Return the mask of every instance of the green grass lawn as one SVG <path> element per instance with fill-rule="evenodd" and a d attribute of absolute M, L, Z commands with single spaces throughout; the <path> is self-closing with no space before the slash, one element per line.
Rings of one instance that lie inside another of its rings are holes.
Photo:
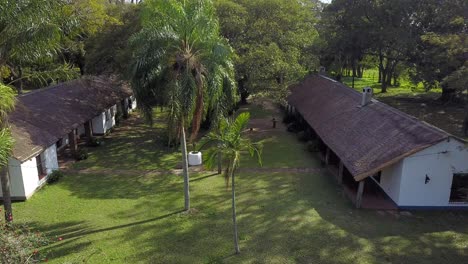
<path fill-rule="evenodd" d="M 117 128 L 108 136 L 102 139 L 103 146 L 89 149 L 90 154 L 88 159 L 74 164 L 74 168 L 79 169 L 87 168 L 98 169 L 112 168 L 127 169 L 152 170 L 170 170 L 180 163 L 181 155 L 176 149 L 167 147 L 164 136 L 164 125 L 163 121 L 164 115 L 159 110 L 155 110 L 154 116 L 155 120 L 154 126 L 147 125 L 137 114 L 133 114 L 131 118 L 126 121 L 126 126 Z"/>
<path fill-rule="evenodd" d="M 412 216 L 405 216 L 383 212 L 356 210 L 343 194 L 342 190 L 326 172 L 310 173 L 280 173 L 272 171 L 260 173 L 242 173 L 237 176 L 238 215 L 241 255 L 234 255 L 230 205 L 230 193 L 225 187 L 224 179 L 221 175 L 197 174 L 191 176 L 191 199 L 194 210 L 191 214 L 182 213 L 183 203 L 183 176 L 138 173 L 134 175 L 102 174 L 78 174 L 70 172 L 57 184 L 47 186 L 36 194 L 28 201 L 14 204 L 15 218 L 17 222 L 30 224 L 53 238 L 64 238 L 47 247 L 49 262 L 54 263 L 416 263 L 464 263 L 468 257 L 468 212 L 413 212 Z M 163 156 L 172 157 L 170 162 L 159 161 L 164 167 L 177 162 L 174 152 L 165 152 L 161 155 L 153 154 L 147 144 L 151 144 L 154 135 L 149 128 L 138 125 L 130 135 L 122 132 L 121 137 L 113 136 L 108 143 L 92 151 L 92 159 L 75 165 L 99 168 L 132 169 L 158 167 L 152 164 Z M 317 160 L 306 153 L 293 134 L 276 131 L 264 134 L 262 140 L 271 142 L 265 145 L 264 166 L 270 169 L 280 167 L 318 167 Z M 119 156 L 107 153 L 121 147 L 122 152 Z M 242 165 L 254 167 L 253 161 L 247 159 Z M 135 156 L 127 159 L 127 154 L 133 152 Z"/>
<path fill-rule="evenodd" d="M 381 93 L 381 85 L 378 81 L 378 69 L 368 69 L 364 71 L 363 78 L 355 78 L 355 84 L 354 88 L 359 91 L 365 87 L 372 87 L 374 91 L 375 96 L 378 97 L 406 96 L 416 96 L 420 95 L 431 96 L 440 96 L 441 90 L 440 88 L 436 89 L 431 89 L 430 91 L 426 91 L 422 83 L 415 84 L 410 81 L 406 75 L 398 79 L 399 85 L 397 86 L 387 86 L 387 93 Z M 344 83 L 350 87 L 352 87 L 352 77 L 346 76 L 342 78 L 343 83 Z"/>

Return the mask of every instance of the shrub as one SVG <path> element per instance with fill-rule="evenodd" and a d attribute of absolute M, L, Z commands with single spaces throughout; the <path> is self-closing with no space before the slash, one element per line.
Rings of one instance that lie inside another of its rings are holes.
<path fill-rule="evenodd" d="M 307 132 L 305 131 L 301 131 L 297 133 L 297 138 L 298 136 L 299 141 L 305 142 L 309 140 L 309 137 Z"/>
<path fill-rule="evenodd" d="M 81 149 L 78 149 L 77 154 L 76 152 L 75 158 L 78 160 L 83 160 L 87 159 L 89 155 L 87 150 L 83 148 L 79 148 Z"/>
<path fill-rule="evenodd" d="M 292 123 L 292 121 L 293 123 L 295 119 L 294 116 L 286 114 L 283 118 L 283 123 L 288 124 Z"/>
<path fill-rule="evenodd" d="M 0 223 L 0 263 L 34 263 L 42 261 L 46 261 L 46 253 L 38 249 L 49 244 L 50 240 L 40 232 L 34 231 L 24 225 L 4 224 Z"/>
<path fill-rule="evenodd" d="M 94 137 L 89 140 L 87 145 L 91 147 L 95 147 L 100 146 L 102 142 L 101 141 L 100 139 Z"/>
<path fill-rule="evenodd" d="M 318 142 L 315 140 L 311 140 L 307 142 L 307 150 L 310 152 L 318 152 L 319 150 L 318 146 Z"/>
<path fill-rule="evenodd" d="M 57 182 L 59 179 L 63 177 L 63 172 L 62 172 L 58 170 L 54 170 L 51 174 L 49 174 L 47 179 L 47 183 L 51 184 Z"/>
<path fill-rule="evenodd" d="M 303 130 L 301 126 L 298 122 L 294 122 L 290 123 L 287 127 L 287 131 L 291 132 L 296 133 L 302 130 Z"/>

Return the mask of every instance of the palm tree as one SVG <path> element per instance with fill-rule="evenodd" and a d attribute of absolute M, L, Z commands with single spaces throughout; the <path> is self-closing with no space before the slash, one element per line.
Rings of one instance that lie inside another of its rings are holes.
<path fill-rule="evenodd" d="M 185 209 L 190 210 L 189 182 L 186 138 L 186 129 L 191 125 L 191 132 L 190 141 L 195 140 L 203 117 L 209 112 L 221 115 L 231 109 L 236 99 L 234 71 L 231 59 L 233 55 L 232 49 L 224 38 L 220 37 L 219 28 L 213 4 L 208 0 L 185 1 L 171 0 L 151 0 L 143 2 L 142 17 L 142 30 L 132 38 L 131 43 L 134 52 L 131 79 L 132 87 L 144 116 L 152 123 L 152 110 L 154 106 L 159 105 L 168 107 L 168 131 L 171 139 L 180 138 L 184 179 Z"/>
<path fill-rule="evenodd" d="M 11 222 L 13 220 L 11 202 L 10 185 L 9 178 L 7 174 L 8 168 L 8 159 L 10 156 L 13 145 L 13 140 L 10 133 L 8 125 L 8 113 L 14 109 L 15 101 L 15 96 L 13 90 L 8 87 L 3 85 L 0 81 L 0 179 L 2 187 L 3 201 L 4 208 L 5 214 L 5 218 L 7 222 Z"/>
<path fill-rule="evenodd" d="M 65 31 L 69 31 L 76 26 L 72 16 L 64 17 L 69 13 L 64 12 L 67 3 L 60 1 L 38 0 L 26 0 L 24 1 L 3 1 L 0 5 L 0 30 L 2 37 L 0 40 L 0 68 L 8 69 L 13 79 L 9 84 L 15 84 L 19 94 L 22 94 L 22 83 L 24 79 L 32 79 L 39 80 L 45 83 L 46 80 L 67 76 L 72 72 L 66 64 L 47 70 L 37 70 L 31 66 L 42 65 L 51 65 L 60 48 L 60 41 Z"/>
<path fill-rule="evenodd" d="M 256 157 L 261 166 L 261 146 L 257 143 L 253 143 L 247 138 L 243 136 L 249 121 L 250 115 L 248 112 L 239 114 L 236 119 L 221 119 L 217 128 L 202 139 L 200 143 L 202 148 L 205 146 L 213 146 L 206 153 L 206 159 L 205 163 L 208 168 L 213 168 L 218 162 L 219 153 L 221 153 L 223 158 L 223 162 L 226 166 L 225 173 L 226 187 L 229 187 L 229 179 L 231 179 L 232 201 L 232 214 L 234 233 L 234 242 L 236 255 L 240 253 L 238 238 L 238 233 L 236 216 L 235 173 L 240 166 L 241 152 L 248 151 L 250 155 Z"/>

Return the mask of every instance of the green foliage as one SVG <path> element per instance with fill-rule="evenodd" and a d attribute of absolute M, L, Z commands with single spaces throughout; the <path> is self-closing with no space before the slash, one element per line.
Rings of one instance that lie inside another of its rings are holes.
<path fill-rule="evenodd" d="M 397 85 L 396 79 L 408 69 L 414 83 L 423 82 L 427 89 L 438 87 L 444 78 L 463 65 L 464 59 L 463 55 L 466 51 L 466 24 L 463 19 L 466 8 L 466 1 L 460 0 L 416 0 L 412 1 L 402 0 L 367 1 L 363 0 L 350 1 L 344 0 L 335 0 L 329 5 L 325 7 L 319 27 L 321 41 L 316 43 L 321 56 L 321 63 L 340 76 L 345 75 L 344 71 L 352 68 L 354 76 L 362 77 L 362 67 L 366 68 L 378 66 L 381 79 L 382 92 L 387 92 L 386 87 L 392 84 Z M 443 86 L 443 94 L 450 92 L 449 88 Z M 369 58 L 372 58 L 373 65 L 369 65 Z"/>
<path fill-rule="evenodd" d="M 58 170 L 54 170 L 51 174 L 48 175 L 47 182 L 48 183 L 50 184 L 58 182 L 64 175 L 62 171 Z"/>
<path fill-rule="evenodd" d="M 130 37 L 141 29 L 140 20 L 140 6 L 136 5 L 118 5 L 113 16 L 119 19 L 120 23 L 106 23 L 99 32 L 99 34 L 94 34 L 86 40 L 85 51 L 85 72 L 88 74 L 100 75 L 101 74 L 118 74 L 122 77 L 128 77 L 128 63 L 131 59 L 132 51 L 128 44 Z"/>
<path fill-rule="evenodd" d="M 131 48 L 134 52 L 132 67 L 132 87 L 139 103 L 139 107 L 148 119 L 152 121 L 152 108 L 156 105 L 168 106 L 169 112 L 168 128 L 172 137 L 177 138 L 181 128 L 192 122 L 192 140 L 197 133 L 203 118 L 208 112 L 218 115 L 224 114 L 231 109 L 236 100 L 233 65 L 231 60 L 233 52 L 226 40 L 219 35 L 218 22 L 211 1 L 172 1 L 168 0 L 160 1 L 144 1 L 142 17 L 143 29 L 131 39 Z"/>
<path fill-rule="evenodd" d="M 68 34 L 76 28 L 77 24 L 74 16 L 67 15 L 66 11 L 69 4 L 64 1 L 32 0 L 16 1 L 0 0 L 0 32 L 2 32 L 2 38 L 0 41 L 0 68 L 8 68 L 9 76 L 2 76 L 11 80 L 10 84 L 14 83 L 20 94 L 23 88 L 23 81 L 39 82 L 43 86 L 53 81 L 67 79 L 74 77 L 67 64 L 57 60 L 58 56 L 61 51 L 63 37 Z"/>
<path fill-rule="evenodd" d="M 86 160 L 89 156 L 88 151 L 84 148 L 79 148 L 75 156 L 76 159 L 80 161 L 82 160 Z"/>
<path fill-rule="evenodd" d="M 94 137 L 92 138 L 88 141 L 87 145 L 91 147 L 95 147 L 100 146 L 102 142 L 101 141 L 99 138 Z"/>
<path fill-rule="evenodd" d="M 312 44 L 317 35 L 314 25 L 316 21 L 315 6 L 312 1 L 280 0 L 261 0 L 257 1 L 241 0 L 217 0 L 215 3 L 220 22 L 222 34 L 229 39 L 237 54 L 236 63 L 236 71 L 239 88 L 243 101 L 250 94 L 265 92 L 278 99 L 284 99 L 286 87 L 305 75 L 309 71 L 316 68 L 318 61 L 308 50 Z"/>
<path fill-rule="evenodd" d="M 50 240 L 40 232 L 35 231 L 24 225 L 18 225 L 4 224 L 0 223 L 0 263 L 35 263 L 46 260 L 46 254 L 38 249 L 49 244 Z"/>
<path fill-rule="evenodd" d="M 13 147 L 14 141 L 12 137 L 7 123 L 8 121 L 8 113 L 14 110 L 15 102 L 16 102 L 15 95 L 12 89 L 4 85 L 0 81 L 0 167 L 4 166 L 8 163 L 8 159 L 10 156 L 11 151 Z"/>
<path fill-rule="evenodd" d="M 217 128 L 212 129 L 212 131 L 201 140 L 199 144 L 203 149 L 206 145 L 211 147 L 205 152 L 205 165 L 209 168 L 213 168 L 217 165 L 218 159 L 218 154 L 222 155 L 223 162 L 226 168 L 225 173 L 226 183 L 227 185 L 230 175 L 240 166 L 241 158 L 241 152 L 246 151 L 253 157 L 254 155 L 260 164 L 261 166 L 261 157 L 262 149 L 260 143 L 252 143 L 250 139 L 246 137 L 245 131 L 247 127 L 250 117 L 248 111 L 240 114 L 234 119 L 225 118 L 220 120 Z"/>

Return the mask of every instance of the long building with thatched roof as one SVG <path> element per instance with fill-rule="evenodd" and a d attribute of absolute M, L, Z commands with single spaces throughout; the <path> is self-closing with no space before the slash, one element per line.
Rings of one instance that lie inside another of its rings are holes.
<path fill-rule="evenodd" d="M 324 161 L 332 170 L 340 183 L 344 184 L 345 189 L 357 206 L 378 207 L 377 198 L 385 198 L 391 201 L 394 207 L 405 208 L 433 206 L 440 207 L 468 206 L 468 148 L 466 142 L 438 128 L 372 98 L 372 88 L 366 88 L 360 93 L 339 82 L 322 75 L 311 75 L 298 84 L 289 87 L 291 92 L 288 98 L 288 111 L 297 116 L 312 139 L 317 141 Z"/>
<path fill-rule="evenodd" d="M 103 135 L 116 124 L 116 117 L 119 111 L 123 114 L 136 107 L 131 90 L 126 84 L 106 77 L 96 77 L 88 76 L 83 78 L 66 82 L 18 96 L 16 110 L 9 115 L 11 130 L 15 143 L 12 156 L 9 160 L 8 169 L 10 179 L 12 198 L 18 200 L 23 200 L 29 197 L 41 186 L 46 182 L 48 175 L 59 168 L 59 164 L 57 154 L 62 150 L 67 150 L 72 156 L 77 154 L 79 140 L 84 138 L 88 140 L 97 135 Z"/>

